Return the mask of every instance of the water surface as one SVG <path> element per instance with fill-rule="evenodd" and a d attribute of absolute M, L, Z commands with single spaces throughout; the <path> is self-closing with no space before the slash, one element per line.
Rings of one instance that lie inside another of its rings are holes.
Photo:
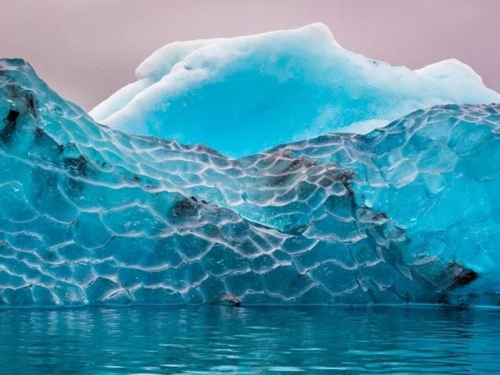
<path fill-rule="evenodd" d="M 99 308 L 39 310 L 8 309 L 0 310 L 0 374 L 267 374 L 303 372 L 309 374 L 367 374 L 412 373 L 437 374 L 500 373 L 500 310 L 424 308 L 240 308 L 207 306 L 174 308 L 168 307 Z"/>

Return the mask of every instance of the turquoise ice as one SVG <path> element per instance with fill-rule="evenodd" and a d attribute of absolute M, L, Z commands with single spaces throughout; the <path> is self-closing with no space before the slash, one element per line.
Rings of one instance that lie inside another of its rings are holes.
<path fill-rule="evenodd" d="M 185 144 L 202 143 L 229 156 L 236 157 L 251 155 L 281 144 L 313 138 L 330 131 L 344 131 L 365 132 L 384 125 L 415 110 L 441 104 L 487 104 L 500 101 L 500 95 L 484 86 L 480 77 L 468 66 L 456 60 L 445 60 L 414 71 L 404 67 L 394 67 L 382 62 L 373 60 L 345 49 L 336 42 L 325 25 L 314 24 L 295 30 L 274 32 L 258 35 L 226 39 L 216 39 L 174 43 L 157 50 L 136 69 L 137 81 L 123 88 L 92 110 L 90 114 L 96 121 L 130 133 L 174 139 Z"/>
<path fill-rule="evenodd" d="M 328 133 L 319 137 L 284 145 L 255 155 L 234 160 L 204 145 L 188 145 L 153 137 L 130 135 L 98 124 L 75 105 L 57 96 L 23 60 L 0 60 L 0 286 L 0 303 L 8 305 L 159 304 L 227 303 L 248 305 L 291 304 L 443 303 L 456 304 L 497 304 L 499 288 L 498 215 L 500 106 L 496 105 L 444 105 L 417 111 L 369 134 Z"/>

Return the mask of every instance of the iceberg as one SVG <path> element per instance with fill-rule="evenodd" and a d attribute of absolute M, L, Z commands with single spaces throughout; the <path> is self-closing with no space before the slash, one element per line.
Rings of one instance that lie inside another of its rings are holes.
<path fill-rule="evenodd" d="M 189 145 L 155 137 L 128 134 L 99 124 L 73 103 L 64 100 L 49 88 L 23 60 L 2 59 L 0 67 L 0 305 L 15 306 L 164 304 L 168 305 L 213 303 L 239 306 L 285 304 L 302 305 L 439 303 L 458 305 L 500 303 L 498 232 L 500 156 L 500 105 L 440 105 L 410 113 L 384 127 L 365 134 L 329 132 L 318 137 L 282 145 L 251 156 L 233 158 L 202 144 Z M 212 41 L 177 47 L 177 57 L 220 42 Z M 163 70 L 173 64 L 164 59 Z M 427 73 L 439 76 L 440 68 Z"/>
<path fill-rule="evenodd" d="M 226 39 L 216 39 L 174 43 L 161 48 L 144 61 L 136 70 L 137 81 L 121 89 L 90 112 L 95 121 L 125 132 L 176 140 L 185 144 L 202 143 L 228 156 L 239 157 L 251 155 L 282 144 L 313 138 L 332 131 L 369 132 L 413 111 L 441 104 L 486 104 L 500 101 L 500 95 L 484 86 L 480 77 L 468 66 L 456 60 L 447 60 L 413 71 L 405 67 L 394 67 L 344 49 L 336 42 L 325 25 L 317 23 L 299 29 Z"/>

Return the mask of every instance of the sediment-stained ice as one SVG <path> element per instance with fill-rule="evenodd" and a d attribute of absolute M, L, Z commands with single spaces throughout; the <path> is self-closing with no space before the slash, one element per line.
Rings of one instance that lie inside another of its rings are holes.
<path fill-rule="evenodd" d="M 237 38 L 204 40 L 170 44 L 156 51 L 137 68 L 136 75 L 138 80 L 114 94 L 89 113 L 96 121 L 127 132 L 176 140 L 185 144 L 202 143 L 228 156 L 239 157 L 254 154 L 281 144 L 313 138 L 331 131 L 367 132 L 418 109 L 440 104 L 486 104 L 500 101 L 500 95 L 484 86 L 480 77 L 468 66 L 456 60 L 445 60 L 414 71 L 404 67 L 394 67 L 344 49 L 334 40 L 328 28 L 321 24 L 314 24 L 295 30 L 274 32 Z"/>
<path fill-rule="evenodd" d="M 0 304 L 10 305 L 152 304 L 227 303 L 238 305 L 300 304 L 433 303 L 498 303 L 498 226 L 496 218 L 500 202 L 497 197 L 500 147 L 498 136 L 500 109 L 497 105 L 458 106 L 448 105 L 417 111 L 383 128 L 364 135 L 330 133 L 314 139 L 281 146 L 253 156 L 233 160 L 203 145 L 184 146 L 178 142 L 126 134 L 95 123 L 78 107 L 65 101 L 46 86 L 23 60 L 0 60 L 0 281 Z"/>

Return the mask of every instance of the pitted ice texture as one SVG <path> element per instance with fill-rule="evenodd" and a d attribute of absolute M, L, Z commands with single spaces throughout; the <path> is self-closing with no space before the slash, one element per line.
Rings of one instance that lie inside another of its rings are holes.
<path fill-rule="evenodd" d="M 46 86 L 23 60 L 0 60 L 0 287 L 0 302 L 7 305 L 166 304 L 231 303 L 244 305 L 299 304 L 436 303 L 494 303 L 498 289 L 497 212 L 500 206 L 497 197 L 500 145 L 498 138 L 499 107 L 495 105 L 460 106 L 452 105 L 417 111 L 383 128 L 364 135 L 332 133 L 240 159 L 229 158 L 203 145 L 186 146 L 177 142 L 123 133 L 95 123 L 75 105 L 65 101 Z"/>

